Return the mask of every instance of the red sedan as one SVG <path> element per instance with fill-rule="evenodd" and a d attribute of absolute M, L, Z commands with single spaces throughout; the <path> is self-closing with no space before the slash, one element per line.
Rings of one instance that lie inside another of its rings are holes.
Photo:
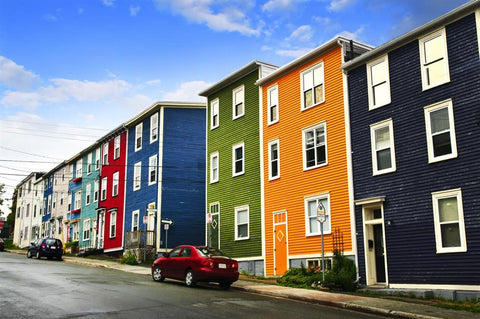
<path fill-rule="evenodd" d="M 234 282 L 238 280 L 239 274 L 237 261 L 228 257 L 218 249 L 205 246 L 200 246 L 182 245 L 175 248 L 154 261 L 151 268 L 152 272 L 152 276 L 155 281 L 162 281 L 166 278 L 176 279 L 185 281 L 186 286 L 190 287 L 194 286 L 197 282 L 218 282 L 222 288 L 227 289 Z"/>

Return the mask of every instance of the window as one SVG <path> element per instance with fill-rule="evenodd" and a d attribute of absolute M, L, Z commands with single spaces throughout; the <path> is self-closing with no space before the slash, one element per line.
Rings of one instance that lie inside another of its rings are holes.
<path fill-rule="evenodd" d="M 389 73 L 388 56 L 385 56 L 378 59 L 367 64 L 368 93 L 369 103 L 369 110 L 374 109 L 390 103 L 391 101 L 390 92 Z"/>
<path fill-rule="evenodd" d="M 233 176 L 243 175 L 244 171 L 244 144 L 243 142 L 233 146 L 232 151 L 232 157 L 233 159 L 232 164 Z"/>
<path fill-rule="evenodd" d="M 83 240 L 86 241 L 90 239 L 90 219 L 85 219 L 83 223 Z"/>
<path fill-rule="evenodd" d="M 138 231 L 139 229 L 139 210 L 136 210 L 132 212 L 132 223 L 131 230 L 134 231 Z"/>
<path fill-rule="evenodd" d="M 93 167 L 92 159 L 92 155 L 94 154 L 90 153 L 87 156 L 87 174 L 91 174 L 92 172 L 92 165 Z"/>
<path fill-rule="evenodd" d="M 101 200 L 105 200 L 106 199 L 107 189 L 107 177 L 103 177 L 105 178 L 102 178 L 101 185 Z"/>
<path fill-rule="evenodd" d="M 322 194 L 314 196 L 306 198 L 305 199 L 306 228 L 306 235 L 309 236 L 321 235 L 320 223 L 317 219 L 317 208 L 320 201 L 325 208 L 326 220 L 323 224 L 323 231 L 325 235 L 331 233 L 331 223 L 329 203 L 329 198 L 328 194 Z"/>
<path fill-rule="evenodd" d="M 133 190 L 139 190 L 141 187 L 141 162 L 139 162 L 134 165 L 134 175 L 133 186 Z"/>
<path fill-rule="evenodd" d="M 318 167 L 327 164 L 326 135 L 326 127 L 324 122 L 320 124 L 310 128 L 304 129 L 303 134 L 303 138 L 304 170 Z"/>
<path fill-rule="evenodd" d="M 219 181 L 219 156 L 218 152 L 217 152 L 210 154 L 210 183 L 214 183 Z"/>
<path fill-rule="evenodd" d="M 119 185 L 119 173 L 118 171 L 113 174 L 112 185 L 112 197 L 116 196 L 118 195 Z"/>
<path fill-rule="evenodd" d="M 109 164 L 108 163 L 108 142 L 103 145 L 103 160 L 102 164 L 105 165 Z"/>
<path fill-rule="evenodd" d="M 76 162 L 76 176 L 74 177 L 78 178 L 82 176 L 82 159 L 81 159 Z"/>
<path fill-rule="evenodd" d="M 70 212 L 72 209 L 71 210 L 72 206 L 72 193 L 69 192 L 68 194 L 67 201 L 68 201 L 67 210 Z M 44 204 L 45 206 L 45 201 Z M 45 214 L 44 215 L 45 217 Z"/>
<path fill-rule="evenodd" d="M 150 143 L 157 141 L 158 137 L 158 113 L 154 113 L 150 118 Z"/>
<path fill-rule="evenodd" d="M 62 173 L 61 179 L 63 183 L 64 180 L 65 182 L 66 168 L 63 168 Z"/>
<path fill-rule="evenodd" d="M 275 140 L 268 143 L 269 155 L 269 180 L 271 180 L 279 178 L 280 176 L 279 167 L 280 169 L 279 156 L 279 140 Z"/>
<path fill-rule="evenodd" d="M 79 191 L 75 192 L 75 199 L 74 206 L 74 210 L 81 209 L 81 204 L 82 200 L 81 196 L 82 194 L 81 190 L 77 190 Z"/>
<path fill-rule="evenodd" d="M 98 201 L 99 191 L 99 182 L 97 179 L 94 183 L 94 202 L 97 202 Z"/>
<path fill-rule="evenodd" d="M 371 125 L 370 129 L 371 137 L 372 158 L 373 174 L 375 175 L 392 172 L 396 170 L 394 143 L 393 132 L 393 121 L 391 119 L 379 123 Z"/>
<path fill-rule="evenodd" d="M 235 240 L 242 240 L 249 239 L 249 207 L 247 206 L 241 206 L 243 207 L 239 207 L 235 208 Z"/>
<path fill-rule="evenodd" d="M 237 88 L 232 92 L 233 96 L 233 119 L 239 118 L 240 117 L 244 115 L 244 111 L 245 107 L 244 102 L 244 86 L 242 85 L 241 87 Z"/>
<path fill-rule="evenodd" d="M 55 209 L 56 207 L 56 202 L 57 196 L 58 195 L 54 194 L 52 200 L 52 208 Z M 28 216 L 28 210 L 27 212 L 27 218 Z M 28 206 L 27 207 L 28 209 Z"/>
<path fill-rule="evenodd" d="M 135 151 L 137 151 L 141 149 L 142 147 L 142 141 L 143 127 L 143 123 L 139 123 L 135 128 Z"/>
<path fill-rule="evenodd" d="M 112 238 L 116 236 L 116 221 L 117 215 L 116 211 L 112 211 L 110 215 L 110 232 L 109 237 Z"/>
<path fill-rule="evenodd" d="M 51 213 L 52 209 L 52 195 L 48 195 L 48 213 Z"/>
<path fill-rule="evenodd" d="M 149 185 L 151 185 L 155 183 L 157 179 L 157 155 L 156 155 L 149 157 Z"/>
<path fill-rule="evenodd" d="M 28 218 L 30 213 L 30 204 L 27 204 L 26 209 L 26 218 Z"/>
<path fill-rule="evenodd" d="M 87 184 L 86 186 L 85 197 L 85 203 L 86 205 L 90 205 L 91 199 L 91 184 Z"/>
<path fill-rule="evenodd" d="M 62 191 L 60 194 L 60 205 L 63 206 L 64 202 L 64 194 Z"/>
<path fill-rule="evenodd" d="M 467 251 L 462 202 L 461 189 L 457 189 L 453 190 L 432 193 L 433 208 L 434 216 L 435 229 L 436 249 L 437 253 L 463 252 Z"/>
<path fill-rule="evenodd" d="M 276 85 L 268 89 L 267 97 L 268 103 L 268 125 L 274 124 L 274 123 L 278 122 L 279 118 L 278 101 L 278 85 Z"/>
<path fill-rule="evenodd" d="M 116 136 L 114 140 L 114 159 L 118 159 L 120 156 L 120 136 Z"/>
<path fill-rule="evenodd" d="M 99 170 L 100 168 L 100 148 L 97 148 L 95 151 L 95 170 Z"/>
<path fill-rule="evenodd" d="M 321 62 L 301 73 L 302 99 L 302 109 L 306 109 L 314 106 L 320 103 L 324 102 L 324 73 L 323 62 Z"/>
<path fill-rule="evenodd" d="M 220 100 L 216 99 L 212 101 L 210 107 L 210 123 L 211 129 L 217 128 L 219 125 L 219 101 Z"/>
<path fill-rule="evenodd" d="M 424 108 L 426 127 L 428 154 L 429 163 L 435 162 L 457 157 L 456 141 L 454 124 L 452 100 L 448 100 L 443 102 L 433 105 Z"/>
<path fill-rule="evenodd" d="M 431 34 L 419 40 L 422 81 L 422 88 L 425 90 L 448 82 L 450 81 L 449 74 L 449 69 L 447 51 L 447 47 L 445 29 L 442 29 Z"/>

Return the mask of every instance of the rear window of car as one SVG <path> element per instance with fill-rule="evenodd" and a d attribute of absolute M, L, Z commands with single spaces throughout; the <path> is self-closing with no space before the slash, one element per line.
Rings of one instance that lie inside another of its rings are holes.
<path fill-rule="evenodd" d="M 220 250 L 215 248 L 207 247 L 198 247 L 200 248 L 196 248 L 196 249 L 200 256 L 206 257 L 210 257 L 214 256 L 219 257 L 227 257 L 228 259 L 228 256 Z"/>
<path fill-rule="evenodd" d="M 54 239 L 48 239 L 44 242 L 48 245 L 54 245 L 56 244 L 56 240 Z"/>

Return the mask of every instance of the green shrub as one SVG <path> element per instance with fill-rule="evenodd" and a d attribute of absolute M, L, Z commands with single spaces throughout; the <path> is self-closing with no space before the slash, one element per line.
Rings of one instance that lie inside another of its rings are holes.
<path fill-rule="evenodd" d="M 78 241 L 70 241 L 66 243 L 65 242 L 65 246 L 66 248 L 73 247 L 78 247 L 79 243 Z"/>
<path fill-rule="evenodd" d="M 331 289 L 349 291 L 354 291 L 357 289 L 356 276 L 356 266 L 352 260 L 344 256 L 341 252 L 336 250 L 334 253 L 334 259 L 333 257 L 334 266 L 325 276 L 325 281 L 323 285 Z"/>
<path fill-rule="evenodd" d="M 135 255 L 130 252 L 129 252 L 123 256 L 120 262 L 122 264 L 134 265 L 138 265 L 138 263 L 136 259 Z"/>

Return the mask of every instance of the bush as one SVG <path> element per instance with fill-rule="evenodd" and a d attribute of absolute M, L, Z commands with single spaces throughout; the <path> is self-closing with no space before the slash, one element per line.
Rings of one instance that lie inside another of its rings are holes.
<path fill-rule="evenodd" d="M 323 285 L 331 289 L 349 291 L 354 291 L 357 289 L 356 274 L 356 266 L 352 260 L 344 256 L 341 252 L 336 250 L 334 253 L 334 260 L 333 258 L 334 265 L 333 269 L 325 274 L 325 281 Z"/>
<path fill-rule="evenodd" d="M 78 241 L 70 241 L 66 243 L 65 242 L 65 247 L 67 248 L 74 247 L 78 247 L 79 243 Z"/>
<path fill-rule="evenodd" d="M 135 255 L 129 252 L 127 254 L 123 256 L 120 262 L 122 264 L 134 265 L 138 265 L 138 263 L 136 259 Z"/>
<path fill-rule="evenodd" d="M 309 288 L 318 284 L 322 279 L 322 273 L 320 267 L 313 266 L 306 269 L 302 263 L 301 268 L 292 268 L 286 271 L 284 275 L 276 281 L 281 285 L 290 287 Z"/>

